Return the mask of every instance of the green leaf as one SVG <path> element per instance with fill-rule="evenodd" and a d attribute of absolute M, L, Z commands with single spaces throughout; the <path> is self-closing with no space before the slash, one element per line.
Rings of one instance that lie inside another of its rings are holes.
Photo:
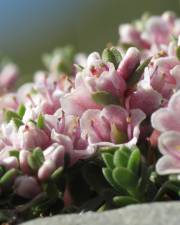
<path fill-rule="evenodd" d="M 43 184 L 43 190 L 47 193 L 48 197 L 53 198 L 51 199 L 55 199 L 58 198 L 60 193 L 56 185 L 57 184 L 55 184 L 51 182 L 47 182 Z"/>
<path fill-rule="evenodd" d="M 55 182 L 56 182 L 62 177 L 64 169 L 63 167 L 59 167 L 59 168 L 55 170 L 51 176 L 51 179 Z"/>
<path fill-rule="evenodd" d="M 113 153 L 118 149 L 120 148 L 118 147 L 114 147 L 116 146 L 108 147 L 110 146 L 107 147 L 106 145 L 105 147 L 101 147 L 97 150 L 101 153 L 108 153 L 112 154 Z"/>
<path fill-rule="evenodd" d="M 28 164 L 33 171 L 38 171 L 39 167 L 40 167 L 40 163 L 39 162 L 37 158 L 36 160 L 36 157 L 32 154 L 28 156 L 28 161 L 27 159 L 28 163 Z"/>
<path fill-rule="evenodd" d="M 0 177 L 2 177 L 6 171 L 4 166 L 0 166 Z"/>
<path fill-rule="evenodd" d="M 113 169 L 114 169 L 113 159 L 113 155 L 109 153 L 103 153 L 102 156 L 103 160 L 108 168 Z"/>
<path fill-rule="evenodd" d="M 13 168 L 11 169 L 4 174 L 0 179 L 0 185 L 4 185 L 2 186 L 6 185 L 11 182 L 14 177 L 16 176 L 18 171 L 15 169 Z"/>
<path fill-rule="evenodd" d="M 140 80 L 145 68 L 146 67 L 147 67 L 150 62 L 152 58 L 153 57 L 151 57 L 147 59 L 141 64 L 139 66 L 134 73 L 128 80 L 128 86 L 131 87 L 135 85 L 136 85 L 136 83 Z"/>
<path fill-rule="evenodd" d="M 13 156 L 17 158 L 18 160 L 19 158 L 19 151 L 15 150 L 11 150 L 9 153 L 10 156 Z"/>
<path fill-rule="evenodd" d="M 134 198 L 130 196 L 116 196 L 113 198 L 113 202 L 119 207 L 121 207 L 132 204 L 136 204 L 140 202 Z"/>
<path fill-rule="evenodd" d="M 129 169 L 121 167 L 117 167 L 119 168 L 115 168 L 112 173 L 112 176 L 115 182 L 126 190 L 127 189 L 132 189 L 136 187 L 138 179 L 137 178 Z"/>
<path fill-rule="evenodd" d="M 140 165 L 141 155 L 139 149 L 136 147 L 134 150 L 133 149 L 129 159 L 127 168 L 133 172 L 134 174 L 138 175 Z"/>
<path fill-rule="evenodd" d="M 114 64 L 115 68 L 117 68 L 119 64 L 122 59 L 122 57 L 120 53 L 115 47 L 110 47 L 112 48 L 105 48 L 102 54 L 102 59 L 106 62 L 110 62 Z"/>
<path fill-rule="evenodd" d="M 114 165 L 117 167 L 125 167 L 127 166 L 130 155 L 131 154 L 130 149 L 125 146 L 123 146 L 117 150 L 116 151 L 113 158 Z"/>
<path fill-rule="evenodd" d="M 104 204 L 99 208 L 98 208 L 96 212 L 101 213 L 99 212 L 104 212 L 104 211 L 108 209 L 106 208 L 108 208 L 106 203 Z"/>
<path fill-rule="evenodd" d="M 37 127 L 41 129 L 45 128 L 44 127 L 44 118 L 42 114 L 39 114 L 39 115 L 37 119 Z"/>
<path fill-rule="evenodd" d="M 114 189 L 118 191 L 123 192 L 122 187 L 121 187 L 118 185 L 117 184 L 113 179 L 112 174 L 112 170 L 108 168 L 103 168 L 102 171 L 105 178 L 108 182 Z"/>
<path fill-rule="evenodd" d="M 33 154 L 33 156 L 36 160 L 39 165 L 39 167 L 43 164 L 44 160 L 45 160 L 43 152 L 40 148 L 35 148 L 33 151 L 32 156 Z"/>
<path fill-rule="evenodd" d="M 118 105 L 120 104 L 119 100 L 115 95 L 114 97 L 111 93 L 104 91 L 99 91 L 92 93 L 92 95 L 91 96 L 93 100 L 94 101 L 98 104 L 107 105 L 114 104 L 118 104 Z"/>
<path fill-rule="evenodd" d="M 83 177 L 88 185 L 94 190 L 97 192 L 103 192 L 101 191 L 108 187 L 110 187 L 109 186 L 102 173 L 102 169 L 100 165 L 92 162 L 88 163 L 87 163 L 83 166 L 82 171 Z"/>
<path fill-rule="evenodd" d="M 180 59 L 180 47 L 179 45 L 176 49 L 176 55 L 179 61 Z"/>
<path fill-rule="evenodd" d="M 21 119 L 19 115 L 15 112 L 10 110 L 7 111 L 6 109 L 4 112 L 4 118 L 6 122 L 8 122 L 12 119 L 14 118 Z"/>
<path fill-rule="evenodd" d="M 21 119 L 22 119 L 25 113 L 26 109 L 24 105 L 22 104 L 21 104 L 18 109 L 18 114 Z"/>
<path fill-rule="evenodd" d="M 13 215 L 9 215 L 8 211 L 7 209 L 7 213 L 5 210 L 1 210 L 0 213 L 0 223 L 3 224 L 12 224 L 7 222 L 9 221 L 10 222 L 12 218 L 10 217 Z M 8 223 L 5 223 L 6 222 Z"/>

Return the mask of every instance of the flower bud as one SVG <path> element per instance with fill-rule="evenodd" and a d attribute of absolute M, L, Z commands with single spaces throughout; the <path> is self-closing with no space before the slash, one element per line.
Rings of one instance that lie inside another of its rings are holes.
<path fill-rule="evenodd" d="M 130 48 L 129 48 L 124 57 L 119 65 L 118 69 L 117 70 L 118 74 L 124 78 L 126 81 L 132 73 L 133 73 L 140 63 L 140 52 L 137 48 L 133 47 L 132 47 Z"/>
<path fill-rule="evenodd" d="M 37 181 L 34 177 L 26 176 L 20 176 L 18 177 L 17 177 L 15 181 L 14 186 L 15 193 L 22 197 L 29 199 L 33 198 L 34 197 L 38 194 L 40 193 L 41 189 Z"/>
<path fill-rule="evenodd" d="M 20 127 L 18 132 L 18 136 L 20 144 L 20 147 L 24 149 L 32 149 L 36 147 L 39 147 L 43 149 L 49 145 L 50 143 L 50 139 L 46 133 L 41 129 L 37 128 L 32 122 L 30 122 Z"/>
<path fill-rule="evenodd" d="M 28 158 L 31 153 L 29 151 L 25 150 L 21 150 L 19 156 L 19 160 L 20 168 L 24 173 L 28 174 L 31 170 L 29 167 L 28 162 Z"/>
<path fill-rule="evenodd" d="M 46 160 L 40 168 L 38 172 L 38 178 L 42 181 L 47 180 L 55 170 L 56 168 L 56 167 L 55 163 L 51 160 Z"/>
<path fill-rule="evenodd" d="M 1 165 L 2 165 L 8 170 L 13 168 L 17 169 L 19 166 L 19 164 L 17 158 L 13 156 L 9 156 L 9 157 L 3 159 L 2 163 L 1 161 Z"/>

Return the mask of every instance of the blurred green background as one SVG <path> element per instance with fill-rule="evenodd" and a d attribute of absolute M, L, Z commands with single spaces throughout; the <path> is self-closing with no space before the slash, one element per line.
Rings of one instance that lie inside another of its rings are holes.
<path fill-rule="evenodd" d="M 109 42 L 115 43 L 118 39 L 118 27 L 120 23 L 133 21 L 132 20 L 140 17 L 143 13 L 148 11 L 153 14 L 159 14 L 166 10 L 174 10 L 178 16 L 180 9 L 180 0 L 0 0 L 0 51 L 1 55 L 9 57 L 19 65 L 23 74 L 29 74 L 28 79 L 31 79 L 30 74 L 32 74 L 38 69 L 42 69 L 41 57 L 43 53 L 50 52 L 56 47 L 71 44 L 79 51 L 88 53 L 95 50 L 101 51 L 106 45 Z"/>

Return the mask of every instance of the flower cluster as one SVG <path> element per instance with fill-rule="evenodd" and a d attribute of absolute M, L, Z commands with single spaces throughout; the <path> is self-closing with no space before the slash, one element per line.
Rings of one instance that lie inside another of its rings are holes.
<path fill-rule="evenodd" d="M 9 183 L 13 192 L 26 199 L 32 199 L 44 190 L 44 186 L 63 168 L 70 168 L 82 161 L 88 161 L 104 148 L 115 149 L 128 148 L 125 150 L 120 150 L 116 153 L 103 155 L 106 165 L 112 169 L 110 173 L 106 169 L 105 177 L 111 185 L 113 181 L 110 177 L 114 174 L 115 181 L 120 186 L 128 181 L 121 178 L 118 171 L 125 171 L 131 183 L 131 177 L 141 180 L 139 173 L 141 158 L 141 153 L 137 148 L 135 153 L 131 155 L 135 145 L 140 146 L 149 140 L 148 145 L 158 147 L 163 156 L 155 159 L 157 173 L 161 175 L 165 174 L 180 173 L 180 124 L 178 115 L 180 111 L 180 62 L 180 22 L 173 13 L 167 12 L 161 16 L 145 17 L 132 24 L 121 25 L 119 29 L 120 43 L 116 46 L 106 47 L 102 53 L 94 52 L 87 56 L 83 54 L 75 54 L 71 47 L 59 49 L 52 54 L 43 57 L 48 71 L 38 71 L 34 76 L 33 82 L 22 85 L 16 91 L 12 89 L 19 72 L 15 65 L 9 64 L 2 68 L 0 74 L 0 187 L 0 191 L 4 192 Z M 131 185 L 127 184 L 123 188 L 127 186 L 132 200 L 136 202 L 137 189 L 135 185 L 132 193 Z M 69 193 L 69 184 L 65 184 L 64 202 Z M 133 170 L 135 164 L 136 156 L 139 158 L 135 176 Z M 139 196 L 138 201 L 145 198 Z M 144 162 L 149 160 L 144 156 Z M 138 191 L 140 195 L 140 186 Z"/>

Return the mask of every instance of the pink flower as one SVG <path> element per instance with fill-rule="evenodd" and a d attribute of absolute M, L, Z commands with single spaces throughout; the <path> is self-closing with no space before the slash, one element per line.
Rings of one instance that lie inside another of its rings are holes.
<path fill-rule="evenodd" d="M 110 105 L 101 110 L 87 110 L 82 116 L 80 121 L 81 125 L 82 133 L 83 136 L 88 137 L 89 143 L 107 142 L 111 142 L 115 144 L 120 144 L 129 142 L 133 138 L 137 139 L 139 135 L 139 126 L 141 122 L 145 119 L 145 115 L 141 110 L 137 109 L 132 110 L 128 113 L 125 109 L 119 106 L 111 105 Z"/>
<path fill-rule="evenodd" d="M 143 89 L 145 88 L 140 88 L 136 91 L 135 91 L 131 94 L 129 96 L 126 101 L 127 101 L 128 107 L 131 109 L 141 109 L 144 113 L 145 111 L 146 115 L 150 115 L 156 110 L 160 107 L 163 99 L 161 95 L 156 91 L 151 88 Z"/>
<path fill-rule="evenodd" d="M 29 122 L 25 125 L 20 126 L 19 130 L 18 131 L 18 139 L 19 143 L 18 143 L 20 148 L 23 149 L 32 149 L 38 147 L 44 149 L 48 146 L 49 146 L 51 142 L 50 141 L 50 137 L 41 129 L 40 129 L 33 124 L 32 122 Z"/>
<path fill-rule="evenodd" d="M 152 125 L 154 128 L 162 133 L 159 138 L 158 143 L 159 149 L 163 156 L 159 159 L 156 165 L 156 169 L 158 173 L 162 175 L 174 173 L 179 173 L 180 171 L 180 152 L 179 154 L 180 146 L 180 124 L 179 120 L 180 104 L 180 91 L 179 91 L 173 95 L 170 100 L 168 104 L 167 108 L 163 108 L 158 110 L 153 114 L 151 119 Z"/>
<path fill-rule="evenodd" d="M 87 140 L 81 137 L 81 132 L 80 128 L 79 119 L 77 116 L 69 115 L 65 116 L 63 112 L 59 110 L 60 111 L 57 111 L 55 115 L 45 115 L 45 122 L 47 130 L 48 133 L 48 129 L 51 135 L 51 140 L 53 144 L 48 148 L 44 151 L 45 157 L 46 159 L 46 157 L 53 160 L 56 164 L 57 165 L 62 166 L 64 163 L 64 155 L 66 154 L 69 156 L 70 160 L 70 165 L 74 164 L 77 160 L 86 158 L 90 156 L 90 153 L 86 151 L 87 145 Z"/>
<path fill-rule="evenodd" d="M 3 89 L 5 91 L 8 90 L 13 87 L 19 75 L 19 72 L 17 66 L 13 64 L 8 64 L 1 70 L 0 75 L 0 83 L 1 93 Z"/>
<path fill-rule="evenodd" d="M 156 129 L 161 132 L 171 131 L 175 131 L 180 132 L 179 111 L 180 113 L 180 91 L 179 91 L 173 95 L 170 100 L 168 104 L 167 108 L 162 108 L 153 113 L 151 119 L 152 126 Z"/>
<path fill-rule="evenodd" d="M 90 54 L 87 60 L 87 64 L 86 68 L 81 71 L 82 72 L 77 73 L 75 80 L 75 89 L 71 92 L 61 98 L 61 105 L 63 110 L 67 114 L 71 114 L 80 116 L 85 110 L 90 109 L 99 109 L 103 107 L 94 102 L 92 98 L 92 93 L 99 91 L 105 91 L 110 93 L 115 96 L 119 97 L 123 96 L 126 89 L 126 84 L 123 77 L 119 76 L 115 69 L 113 64 L 104 62 L 96 51 L 95 53 Z"/>
<path fill-rule="evenodd" d="M 144 77 L 144 81 L 145 79 L 148 84 L 149 81 L 149 86 L 161 94 L 165 99 L 169 99 L 170 97 L 173 93 L 173 88 L 174 90 L 177 86 L 178 85 L 177 76 L 173 75 L 175 73 L 174 69 L 178 64 L 179 66 L 180 62 L 177 59 L 177 58 L 170 56 L 172 57 L 166 56 L 168 57 L 162 57 L 153 59 L 152 63 L 149 66 L 149 67 L 145 69 Z"/>
<path fill-rule="evenodd" d="M 163 155 L 158 161 L 156 165 L 156 171 L 161 175 L 171 174 L 180 173 L 180 152 L 179 154 L 180 146 L 180 132 L 173 131 L 169 131 L 162 134 L 161 135 L 159 139 L 159 147 L 160 151 Z"/>
<path fill-rule="evenodd" d="M 146 40 L 143 37 L 141 33 L 135 26 L 128 24 L 122 24 L 124 25 L 120 25 L 119 30 L 120 42 L 124 44 L 127 44 L 134 45 L 140 48 L 149 49 L 150 47 L 150 43 Z"/>
<path fill-rule="evenodd" d="M 163 20 L 163 18 L 162 17 L 154 16 L 149 18 L 146 23 L 146 36 L 148 36 L 150 40 L 158 45 L 161 44 L 167 44 L 169 40 L 170 36 L 170 34 L 169 36 L 171 30 L 169 29 L 172 27 L 169 27 L 167 22 Z"/>

